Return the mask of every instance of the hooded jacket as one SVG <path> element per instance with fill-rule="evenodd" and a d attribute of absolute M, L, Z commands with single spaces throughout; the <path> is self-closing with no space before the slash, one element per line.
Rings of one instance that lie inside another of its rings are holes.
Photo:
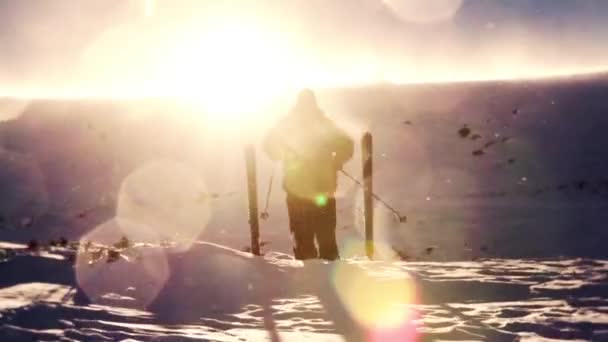
<path fill-rule="evenodd" d="M 353 142 L 351 138 L 320 110 L 311 91 L 310 93 L 301 93 L 298 102 L 291 112 L 278 122 L 278 124 L 269 131 L 263 141 L 263 148 L 271 160 L 283 161 L 283 187 L 288 194 L 304 198 L 314 199 L 319 195 L 326 195 L 333 196 L 337 187 L 337 173 L 353 155 Z"/>

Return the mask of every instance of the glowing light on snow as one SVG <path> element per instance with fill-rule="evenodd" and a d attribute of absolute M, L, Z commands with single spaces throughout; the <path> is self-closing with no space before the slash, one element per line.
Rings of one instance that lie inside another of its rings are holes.
<path fill-rule="evenodd" d="M 409 305 L 416 303 L 416 295 L 414 285 L 408 274 L 402 271 L 391 272 L 379 263 L 372 263 L 350 264 L 346 262 L 340 262 L 333 265 L 332 283 L 339 298 L 345 307 L 356 321 L 364 327 L 371 341 L 380 341 L 383 336 L 399 336 L 400 341 L 414 341 L 417 333 L 412 322 L 414 315 Z"/>
<path fill-rule="evenodd" d="M 211 211 L 210 203 L 211 199 L 203 180 L 197 173 L 183 164 L 169 161 L 155 161 L 145 165 L 126 177 L 120 188 L 117 207 L 117 216 L 146 226 L 154 232 L 153 238 L 160 239 L 152 242 L 167 240 L 177 242 L 180 246 L 177 250 L 188 249 L 204 230 L 210 217 Z"/>
<path fill-rule="evenodd" d="M 107 298 L 107 294 L 112 293 L 133 299 L 121 305 L 135 305 L 139 307 L 145 307 L 151 303 L 165 285 L 169 275 L 169 269 L 167 259 L 163 249 L 159 247 L 145 247 L 138 241 L 148 241 L 157 239 L 151 229 L 147 226 L 121 219 L 113 219 L 96 227 L 80 239 L 80 250 L 77 256 L 75 268 L 77 282 L 89 299 L 96 303 L 103 303 Z M 130 246 L 114 256 L 110 255 L 108 249 L 120 243 L 124 236 L 128 239 Z"/>
<path fill-rule="evenodd" d="M 367 341 L 372 342 L 395 341 L 401 341 L 412 342 L 420 340 L 419 335 L 416 330 L 414 323 L 410 321 L 403 324 L 394 328 L 378 329 L 368 329 L 366 333 L 367 335 Z"/>
<path fill-rule="evenodd" d="M 31 282 L 33 283 L 19 284 L 0 289 L 0 311 L 4 311 L 11 310 L 33 306 L 40 302 L 61 304 L 66 302 L 66 299 L 70 298 L 71 286 L 37 282 Z"/>

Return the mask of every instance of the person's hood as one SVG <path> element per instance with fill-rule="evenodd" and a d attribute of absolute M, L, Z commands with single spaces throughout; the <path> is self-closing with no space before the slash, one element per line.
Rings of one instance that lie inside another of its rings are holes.
<path fill-rule="evenodd" d="M 317 102 L 316 97 L 312 91 L 307 88 L 299 93 L 296 103 L 291 112 L 291 115 L 300 117 L 305 118 L 311 118 L 320 117 L 324 115 L 319 107 Z"/>

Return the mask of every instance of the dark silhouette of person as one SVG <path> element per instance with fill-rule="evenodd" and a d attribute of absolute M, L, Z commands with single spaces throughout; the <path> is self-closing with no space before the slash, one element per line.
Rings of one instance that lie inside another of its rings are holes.
<path fill-rule="evenodd" d="M 302 260 L 320 257 L 327 260 L 334 260 L 340 258 L 335 236 L 336 226 L 336 205 L 335 194 L 337 187 L 337 173 L 353 155 L 353 140 L 330 119 L 329 119 L 318 106 L 314 92 L 306 88 L 299 93 L 296 104 L 290 112 L 277 123 L 267 134 L 263 142 L 263 147 L 270 159 L 283 162 L 283 187 L 287 194 L 286 200 L 289 217 L 290 230 L 294 241 L 294 255 L 296 259 Z"/>

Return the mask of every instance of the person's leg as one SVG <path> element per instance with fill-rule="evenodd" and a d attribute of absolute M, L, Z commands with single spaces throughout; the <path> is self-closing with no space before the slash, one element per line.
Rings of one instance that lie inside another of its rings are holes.
<path fill-rule="evenodd" d="M 315 230 L 317 242 L 319 246 L 319 250 L 320 258 L 327 260 L 334 260 L 339 259 L 339 252 L 335 236 L 337 219 L 336 221 L 336 201 L 333 197 L 329 198 L 325 206 L 319 207 L 316 208 L 315 219 L 316 219 Z"/>
<path fill-rule="evenodd" d="M 290 228 L 294 243 L 294 257 L 299 260 L 309 259 L 318 257 L 317 249 L 314 243 L 314 223 L 312 224 L 311 220 L 310 203 L 304 199 L 302 199 L 292 195 L 287 195 L 287 203 Z"/>

